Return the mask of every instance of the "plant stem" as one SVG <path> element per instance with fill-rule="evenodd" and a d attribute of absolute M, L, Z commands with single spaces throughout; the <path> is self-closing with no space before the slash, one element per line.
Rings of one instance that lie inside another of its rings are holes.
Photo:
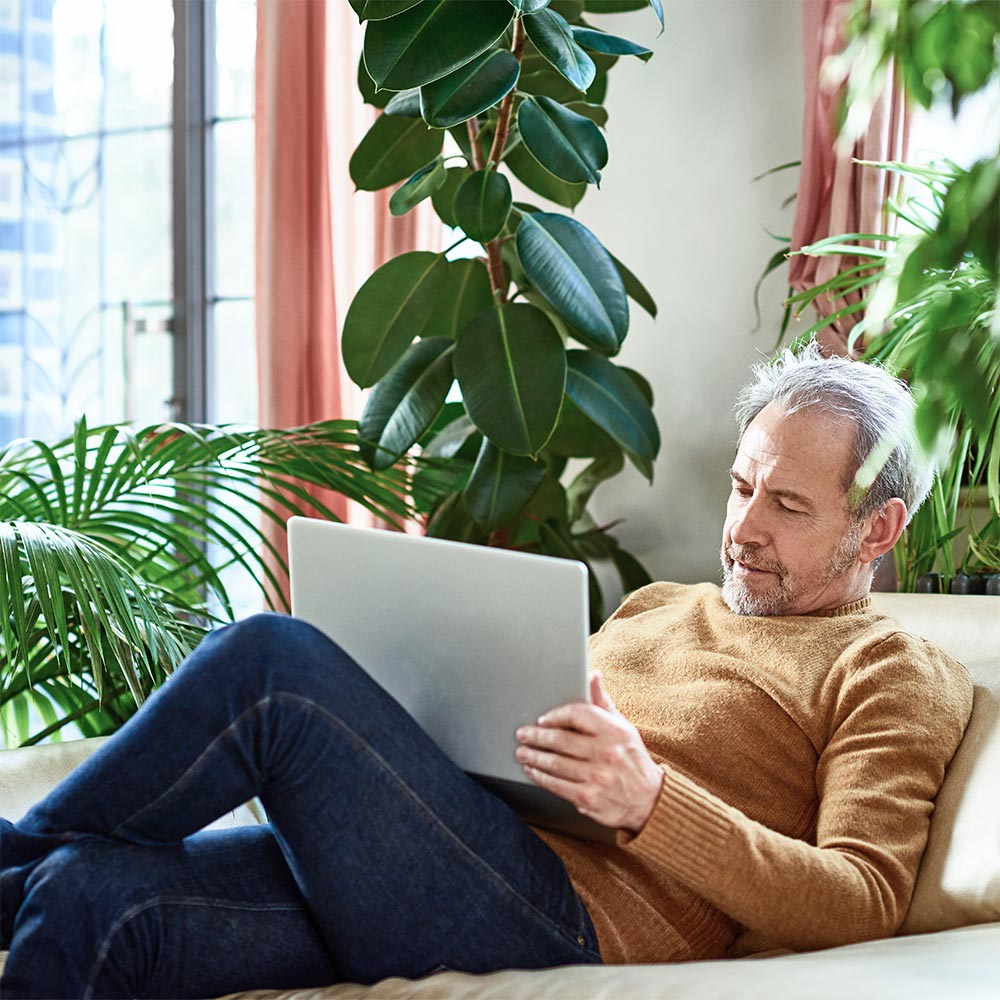
<path fill-rule="evenodd" d="M 502 101 L 499 111 L 495 135 L 490 151 L 488 163 L 484 164 L 482 151 L 478 142 L 478 123 L 473 118 L 466 122 L 470 138 L 474 168 L 479 171 L 489 166 L 495 169 L 499 166 L 510 131 L 510 121 L 515 93 L 514 88 Z M 495 298 L 500 304 L 507 301 L 506 284 L 500 248 L 501 242 L 498 237 L 486 243 L 487 265 L 491 286 Z M 518 17 L 515 21 L 512 52 L 520 63 L 527 38 L 522 19 Z"/>

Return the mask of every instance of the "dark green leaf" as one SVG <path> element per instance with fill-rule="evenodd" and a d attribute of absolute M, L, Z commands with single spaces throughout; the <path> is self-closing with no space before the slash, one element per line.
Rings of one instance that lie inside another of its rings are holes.
<path fill-rule="evenodd" d="M 544 463 L 521 456 L 509 454 L 496 447 L 488 440 L 484 440 L 475 466 L 464 492 L 465 504 L 475 521 L 483 528 L 492 531 L 511 520 L 520 512 L 536 490 L 546 471 Z"/>
<path fill-rule="evenodd" d="M 600 171 L 608 162 L 608 146 L 601 131 L 593 121 L 546 97 L 530 97 L 522 101 L 518 113 L 518 124 L 523 144 L 534 157 L 551 173 L 563 180 L 572 183 L 598 183 L 601 176 Z"/>
<path fill-rule="evenodd" d="M 455 403 L 446 406 L 456 405 L 461 408 L 462 415 L 445 425 L 423 450 L 422 457 L 429 459 L 450 459 L 460 452 L 471 436 L 481 438 L 474 424 L 465 412 L 463 403 Z"/>
<path fill-rule="evenodd" d="M 658 310 L 655 302 L 649 292 L 633 273 L 618 259 L 612 255 L 612 259 L 622 278 L 627 295 L 647 312 L 651 316 L 655 318 Z"/>
<path fill-rule="evenodd" d="M 446 174 L 442 158 L 439 157 L 419 170 L 392 194 L 389 203 L 390 212 L 396 217 L 407 213 L 420 202 L 433 194 L 445 182 Z"/>
<path fill-rule="evenodd" d="M 649 574 L 639 561 L 629 553 L 619 547 L 615 547 L 609 552 L 620 578 L 623 591 L 626 595 L 631 592 L 653 582 Z"/>
<path fill-rule="evenodd" d="M 426 532 L 428 537 L 444 538 L 474 544 L 485 544 L 488 540 L 488 533 L 478 526 L 467 511 L 460 494 L 453 494 L 445 499 L 438 507 L 428 522 Z"/>
<path fill-rule="evenodd" d="M 660 437 L 655 418 L 643 394 L 628 375 L 605 358 L 593 352 L 574 350 L 568 352 L 567 394 L 587 416 L 605 430 L 623 448 L 650 463 L 657 456 L 660 446 Z"/>
<path fill-rule="evenodd" d="M 593 457 L 603 455 L 619 449 L 614 440 L 603 430 L 583 413 L 568 396 L 564 401 L 556 429 L 546 445 L 546 453 L 566 457 Z"/>
<path fill-rule="evenodd" d="M 504 161 L 516 178 L 537 194 L 565 208 L 574 208 L 584 196 L 588 187 L 587 183 L 573 184 L 560 180 L 543 167 L 522 145 L 505 155 Z"/>
<path fill-rule="evenodd" d="M 624 284 L 611 256 L 587 228 L 570 218 L 548 212 L 523 216 L 516 237 L 518 256 L 532 284 L 570 325 L 602 351 L 613 353 L 618 350 L 628 330 L 629 312 Z"/>
<path fill-rule="evenodd" d="M 580 45 L 587 50 L 613 55 L 634 55 L 645 61 L 649 60 L 653 54 L 651 50 L 626 39 L 600 31 L 580 26 L 572 26 L 573 39 Z"/>
<path fill-rule="evenodd" d="M 594 81 L 596 70 L 594 62 L 574 40 L 569 22 L 550 8 L 523 18 L 528 36 L 538 50 L 552 66 L 580 91 L 586 91 Z"/>
<path fill-rule="evenodd" d="M 453 72 L 490 47 L 504 33 L 515 14 L 507 0 L 476 0 L 475 5 L 462 0 L 424 0 L 420 4 L 391 19 L 369 23 L 365 34 L 364 55 L 368 72 L 378 86 L 398 90 L 424 86 Z"/>
<path fill-rule="evenodd" d="M 442 78 L 420 89 L 421 112 L 427 124 L 439 128 L 448 128 L 472 118 L 499 103 L 516 86 L 520 72 L 520 63 L 509 51 L 492 49 L 486 52 L 471 62 Z"/>
<path fill-rule="evenodd" d="M 493 298 L 486 266 L 482 259 L 462 259 L 448 262 L 444 285 L 439 294 L 439 302 L 422 332 L 423 337 L 447 337 L 456 339 L 470 320 L 479 313 L 493 305 Z"/>
<path fill-rule="evenodd" d="M 466 327 L 458 341 L 455 356 L 455 371 L 469 415 L 484 434 L 499 447 L 514 454 L 535 456 L 545 444 L 556 424 L 562 399 L 566 373 L 566 354 L 560 337 L 544 313 L 528 305 L 506 304 L 476 316 Z"/>
<path fill-rule="evenodd" d="M 394 94 L 385 106 L 385 113 L 400 117 L 421 118 L 420 89 L 411 89 Z"/>
<path fill-rule="evenodd" d="M 342 337 L 342 355 L 347 372 L 355 383 L 364 388 L 377 382 L 394 366 L 415 338 L 421 334 L 438 303 L 445 280 L 445 261 L 442 255 L 421 251 L 403 254 L 389 261 L 372 274 L 353 299 L 345 319 Z"/>
<path fill-rule="evenodd" d="M 586 12 L 598 14 L 621 13 L 643 9 L 649 5 L 648 0 L 584 0 L 584 8 Z"/>
<path fill-rule="evenodd" d="M 547 68 L 540 72 L 522 73 L 517 89 L 521 93 L 549 97 L 563 104 L 567 104 L 584 99 L 578 90 L 566 81 L 565 77 Z"/>
<path fill-rule="evenodd" d="M 586 466 L 574 479 L 567 489 L 569 519 L 572 524 L 582 516 L 597 486 L 621 472 L 624 467 L 624 458 L 620 451 L 615 450 L 597 458 Z"/>
<path fill-rule="evenodd" d="M 483 244 L 495 238 L 501 231 L 506 223 L 512 203 L 512 193 L 507 178 L 494 170 L 484 169 L 472 174 L 457 191 L 454 202 L 454 214 L 458 224 L 469 237 Z"/>
<path fill-rule="evenodd" d="M 448 167 L 446 171 L 446 176 L 442 186 L 435 191 L 431 196 L 434 209 L 443 223 L 448 226 L 453 228 L 458 225 L 454 215 L 454 198 L 458 189 L 471 172 L 468 167 Z"/>
<path fill-rule="evenodd" d="M 583 12 L 583 0 L 551 0 L 549 9 L 562 17 L 568 22 L 573 23 L 577 21 Z"/>
<path fill-rule="evenodd" d="M 609 118 L 608 111 L 602 106 L 578 100 L 565 105 L 571 110 L 589 119 L 602 128 L 606 126 Z"/>
<path fill-rule="evenodd" d="M 375 121 L 351 157 L 349 165 L 350 175 L 358 190 L 375 191 L 404 180 L 439 154 L 443 143 L 443 133 L 428 128 L 421 119 L 411 119 L 382 114 Z"/>
<path fill-rule="evenodd" d="M 508 0 L 519 13 L 524 13 L 529 14 L 534 13 L 548 6 L 551 0 Z"/>
<path fill-rule="evenodd" d="M 394 464 L 425 432 L 441 409 L 454 379 L 451 354 L 455 342 L 445 338 L 430 338 L 413 343 L 400 360 L 372 389 L 359 422 L 359 433 L 364 457 L 374 469 L 384 469 Z"/>
<path fill-rule="evenodd" d="M 665 27 L 664 14 L 661 0 L 648 0 L 656 15 L 660 25 L 661 34 Z"/>
<path fill-rule="evenodd" d="M 608 85 L 608 74 L 598 72 L 593 83 L 587 90 L 585 94 L 585 98 L 588 103 L 599 105 L 603 104 L 606 100 Z"/>
<path fill-rule="evenodd" d="M 358 88 L 364 103 L 380 109 L 384 109 L 394 95 L 391 91 L 383 90 L 377 90 L 374 82 L 368 73 L 362 56 L 359 60 L 357 79 Z"/>
<path fill-rule="evenodd" d="M 362 23 L 367 20 L 380 20 L 392 17 L 416 5 L 422 0 L 350 0 L 352 6 Z"/>

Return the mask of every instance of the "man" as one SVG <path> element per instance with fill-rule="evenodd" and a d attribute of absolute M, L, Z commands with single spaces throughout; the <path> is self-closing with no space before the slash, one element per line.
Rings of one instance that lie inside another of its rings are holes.
<path fill-rule="evenodd" d="M 962 667 L 871 611 L 868 596 L 874 563 L 889 551 L 929 486 L 908 432 L 913 403 L 903 386 L 878 369 L 808 351 L 758 370 L 738 403 L 741 431 L 723 537 L 723 587 L 653 584 L 630 596 L 593 639 L 592 704 L 560 705 L 518 731 L 518 757 L 533 780 L 618 832 L 615 845 L 595 844 L 531 829 L 451 764 L 398 706 L 326 638 L 292 619 L 261 615 L 212 635 L 127 727 L 17 824 L 0 824 L 0 933 L 11 946 L 3 996 L 208 996 L 253 986 L 294 986 L 425 973 L 444 966 L 472 971 L 589 962 L 645 962 L 721 956 L 744 927 L 791 949 L 820 947 L 893 933 L 906 913 L 936 794 L 971 711 L 971 684 Z M 219 834 L 194 834 L 204 823 L 254 794 L 262 797 L 271 825 Z"/>

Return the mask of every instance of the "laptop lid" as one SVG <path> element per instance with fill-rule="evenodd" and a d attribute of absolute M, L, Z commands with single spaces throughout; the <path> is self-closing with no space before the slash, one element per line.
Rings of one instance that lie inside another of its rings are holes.
<path fill-rule="evenodd" d="M 292 612 L 330 636 L 402 705 L 464 771 L 496 781 L 495 788 L 511 783 L 530 785 L 514 757 L 516 728 L 558 704 L 588 699 L 588 603 L 586 567 L 580 562 L 296 517 L 288 523 Z"/>

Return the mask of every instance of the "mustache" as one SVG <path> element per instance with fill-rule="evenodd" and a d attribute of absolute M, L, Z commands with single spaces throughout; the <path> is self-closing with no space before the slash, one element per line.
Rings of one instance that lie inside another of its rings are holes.
<path fill-rule="evenodd" d="M 783 578 L 787 572 L 783 564 L 761 558 L 756 552 L 755 547 L 740 545 L 734 543 L 725 547 L 724 552 L 730 567 L 737 561 L 750 568 L 773 573 Z"/>

